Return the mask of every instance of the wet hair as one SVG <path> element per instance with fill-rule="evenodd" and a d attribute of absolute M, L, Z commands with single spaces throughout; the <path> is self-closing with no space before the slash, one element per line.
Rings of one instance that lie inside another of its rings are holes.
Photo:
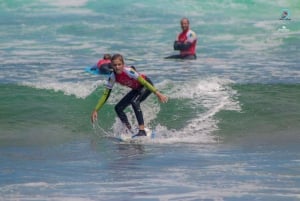
<path fill-rule="evenodd" d="M 109 54 L 104 54 L 103 59 L 111 60 L 109 59 L 111 59 L 111 55 Z"/>
<path fill-rule="evenodd" d="M 189 19 L 185 17 L 183 17 L 180 22 L 181 23 L 183 22 L 181 21 L 187 20 L 188 24 L 190 24 Z"/>
<path fill-rule="evenodd" d="M 112 61 L 115 60 L 119 59 L 124 65 L 124 59 L 122 55 L 120 54 L 114 54 L 111 59 Z"/>

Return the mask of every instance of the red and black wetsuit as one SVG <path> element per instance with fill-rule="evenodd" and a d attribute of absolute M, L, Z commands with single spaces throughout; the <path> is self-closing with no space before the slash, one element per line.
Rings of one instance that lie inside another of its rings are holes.
<path fill-rule="evenodd" d="M 179 34 L 174 42 L 174 50 L 179 50 L 181 54 L 177 55 L 172 55 L 164 58 L 169 59 L 174 59 L 172 58 L 179 59 L 196 59 L 196 49 L 197 37 L 194 31 L 190 30 L 183 31 Z"/>
<path fill-rule="evenodd" d="M 99 70 L 99 72 L 104 74 L 107 73 L 112 72 L 111 60 L 109 59 L 102 59 L 98 61 L 97 65 L 96 65 Z"/>
<path fill-rule="evenodd" d="M 126 86 L 132 89 L 119 101 L 115 107 L 115 111 L 122 122 L 129 128 L 132 128 L 125 113 L 123 110 L 131 104 L 135 114 L 139 125 L 143 125 L 144 123 L 143 114 L 140 107 L 140 103 L 146 99 L 152 92 L 156 92 L 157 90 L 153 85 L 152 81 L 143 74 L 141 74 L 136 71 L 131 67 L 125 67 L 121 74 L 111 73 L 108 79 L 106 86 L 107 89 L 99 101 L 95 109 L 98 111 L 107 100 L 114 85 L 116 83 Z"/>
<path fill-rule="evenodd" d="M 178 36 L 177 41 L 181 43 L 186 43 L 186 42 L 190 43 L 190 46 L 186 49 L 181 49 L 180 51 L 180 55 L 184 57 L 187 56 L 192 55 L 196 55 L 196 48 L 197 38 L 195 32 L 194 32 L 191 30 L 181 32 Z"/>

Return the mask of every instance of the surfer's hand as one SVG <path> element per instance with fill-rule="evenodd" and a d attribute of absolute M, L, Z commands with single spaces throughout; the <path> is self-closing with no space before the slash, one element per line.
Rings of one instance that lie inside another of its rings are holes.
<path fill-rule="evenodd" d="M 95 110 L 94 110 L 91 115 L 91 121 L 93 124 L 96 120 L 97 122 L 98 114 L 96 110 Z"/>
<path fill-rule="evenodd" d="M 168 97 L 162 94 L 158 91 L 157 90 L 156 94 L 160 102 L 165 103 L 168 101 Z"/>

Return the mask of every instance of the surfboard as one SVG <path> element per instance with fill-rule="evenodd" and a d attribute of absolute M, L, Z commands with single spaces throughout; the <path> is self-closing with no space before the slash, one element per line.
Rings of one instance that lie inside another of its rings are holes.
<path fill-rule="evenodd" d="M 86 72 L 94 75 L 107 75 L 110 73 L 106 73 L 100 72 L 98 68 L 94 69 L 93 67 L 87 67 L 83 70 Z"/>
<path fill-rule="evenodd" d="M 118 136 L 116 136 L 116 138 L 119 142 L 132 143 L 138 143 L 143 141 L 146 140 L 154 139 L 155 138 L 155 134 L 154 130 L 148 129 L 150 128 L 145 128 L 146 134 L 148 135 L 144 136 L 138 136 L 134 137 L 130 135 L 126 134 L 121 134 Z"/>

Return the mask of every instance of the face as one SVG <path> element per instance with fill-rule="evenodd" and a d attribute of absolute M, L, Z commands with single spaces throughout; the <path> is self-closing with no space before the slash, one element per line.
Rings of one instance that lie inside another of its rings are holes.
<path fill-rule="evenodd" d="M 118 74 L 121 74 L 124 68 L 124 64 L 121 59 L 115 59 L 111 61 L 114 71 Z"/>
<path fill-rule="evenodd" d="M 186 19 L 182 19 L 181 21 L 181 25 L 182 31 L 185 31 L 189 29 L 189 21 Z"/>

